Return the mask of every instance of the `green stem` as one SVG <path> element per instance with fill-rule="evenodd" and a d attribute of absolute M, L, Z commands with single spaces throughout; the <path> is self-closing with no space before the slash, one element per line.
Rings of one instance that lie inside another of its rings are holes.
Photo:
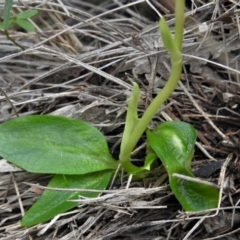
<path fill-rule="evenodd" d="M 122 161 L 120 160 L 122 168 L 125 169 L 126 172 L 128 172 L 128 174 L 135 174 L 141 171 L 141 168 L 136 166 L 129 161 Z M 122 158 L 120 159 L 124 159 L 126 158 Z"/>
<path fill-rule="evenodd" d="M 170 76 L 166 84 L 162 90 L 154 99 L 148 107 L 142 117 L 137 124 L 132 133 L 129 139 L 128 143 L 120 154 L 119 159 L 123 167 L 128 173 L 137 168 L 129 161 L 131 152 L 134 148 L 156 113 L 161 106 L 169 97 L 172 93 L 176 87 L 180 78 L 182 69 L 182 59 L 181 61 L 182 56 L 178 52 L 174 53 L 172 51 L 171 55 L 171 59 L 172 67 Z M 185 0 L 176 0 L 175 9 L 176 16 L 175 25 L 175 34 L 174 39 L 176 46 L 177 50 L 181 53 L 182 45 L 183 34 L 184 24 L 184 14 Z"/>
<path fill-rule="evenodd" d="M 5 35 L 7 38 L 8 39 L 16 46 L 20 48 L 21 50 L 25 50 L 24 47 L 17 43 L 14 39 L 10 37 L 7 30 L 5 29 L 4 31 Z"/>
<path fill-rule="evenodd" d="M 124 152 L 121 156 L 120 160 L 124 168 L 126 169 L 124 166 L 124 162 L 129 160 L 128 159 L 130 158 L 130 154 L 136 145 L 139 140 L 151 121 L 154 116 L 162 104 L 167 100 L 174 90 L 178 83 L 181 74 L 182 68 L 182 64 L 180 61 L 180 64 L 176 64 L 172 66 L 172 69 L 171 74 L 168 81 L 162 90 L 154 99 L 148 107 L 140 120 L 134 129 L 132 133 L 129 141 L 124 150 Z"/>
<path fill-rule="evenodd" d="M 177 47 L 180 52 L 182 52 L 182 43 L 184 31 L 184 20 L 185 4 L 185 0 L 176 0 L 175 3 L 175 12 L 176 16 L 175 25 L 175 29 L 174 40 Z"/>

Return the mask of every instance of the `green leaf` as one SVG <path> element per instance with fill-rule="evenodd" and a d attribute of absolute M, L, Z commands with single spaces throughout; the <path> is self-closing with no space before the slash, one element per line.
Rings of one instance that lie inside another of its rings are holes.
<path fill-rule="evenodd" d="M 156 154 L 152 149 L 153 148 L 147 147 L 148 148 L 147 150 L 147 154 L 145 158 L 144 165 L 142 168 L 142 169 L 149 170 L 151 169 L 151 166 L 153 162 L 157 159 L 157 155 Z"/>
<path fill-rule="evenodd" d="M 171 177 L 171 188 L 175 196 L 181 204 L 185 211 L 194 211 L 192 212 L 198 211 L 202 212 L 201 211 L 217 207 L 218 203 L 219 194 L 217 189 L 211 186 L 200 183 L 184 180 L 175 177 Z M 195 176 L 188 171 L 182 171 L 182 173 L 179 169 L 178 173 L 186 176 L 193 177 Z"/>
<path fill-rule="evenodd" d="M 28 21 L 24 19 L 18 19 L 18 17 L 15 21 L 16 25 L 17 24 L 24 29 L 28 31 L 35 31 L 35 27 Z"/>
<path fill-rule="evenodd" d="M 162 39 L 164 46 L 171 54 L 171 58 L 172 64 L 178 64 L 182 62 L 182 54 L 181 52 L 178 48 L 175 42 L 168 26 L 164 18 L 161 18 L 159 24 L 159 29 Z"/>
<path fill-rule="evenodd" d="M 139 88 L 137 84 L 133 82 L 133 90 L 128 102 L 128 106 L 126 119 L 125 126 L 123 134 L 120 148 L 120 152 L 119 159 L 125 171 L 126 171 L 130 174 L 136 173 L 142 170 L 136 166 L 132 164 L 129 158 L 131 152 L 130 152 L 126 150 L 127 146 L 131 140 L 131 135 L 133 131 L 139 120 L 138 119 L 138 114 L 137 109 L 138 111 L 138 105 L 140 97 L 140 92 Z"/>
<path fill-rule="evenodd" d="M 14 18 L 10 18 L 8 21 L 7 27 L 11 26 L 13 24 L 15 20 Z M 6 23 L 2 22 L 0 24 L 0 29 L 4 29 L 4 24 Z"/>
<path fill-rule="evenodd" d="M 211 186 L 200 183 L 192 182 L 176 178 L 171 175 L 174 173 L 182 174 L 190 177 L 194 177 L 190 171 L 191 167 L 191 162 L 194 152 L 194 146 L 196 139 L 196 131 L 190 124 L 173 120 L 172 122 L 166 122 L 158 126 L 153 132 L 147 131 L 147 137 L 148 143 L 153 149 L 161 160 L 167 171 L 171 188 L 175 196 L 186 211 L 199 211 L 217 207 L 218 201 L 218 193 L 217 189 Z"/>
<path fill-rule="evenodd" d="M 69 200 L 79 199 L 78 198 L 79 195 L 90 198 L 97 197 L 100 193 L 86 192 L 75 192 L 65 191 L 45 190 L 41 197 L 37 201 L 26 213 L 23 218 L 21 222 L 22 226 L 31 226 L 40 223 L 44 222 L 51 219 L 57 215 L 65 212 L 70 209 L 75 207 L 79 204 L 76 202 L 70 202 Z M 55 175 L 52 179 L 48 185 L 48 187 L 57 188 L 80 188 L 89 189 L 102 190 L 106 188 L 109 182 L 113 172 L 108 170 L 109 171 L 104 171 L 82 175 Z"/>
<path fill-rule="evenodd" d="M 175 49 L 176 48 L 175 45 L 173 38 L 173 37 L 167 24 L 164 18 L 162 17 L 159 22 L 159 29 L 164 46 L 171 54 Z"/>
<path fill-rule="evenodd" d="M 4 6 L 3 15 L 4 29 L 7 29 L 9 25 L 8 26 L 10 16 L 10 12 L 12 8 L 13 2 L 13 0 L 5 0 Z"/>
<path fill-rule="evenodd" d="M 131 172 L 129 173 L 133 174 L 133 180 L 136 180 L 143 179 L 148 176 L 149 173 L 151 169 L 151 167 L 155 160 L 158 158 L 154 151 L 151 149 L 149 149 L 147 154 L 145 158 L 144 165 L 143 167 L 137 167 L 139 168 L 134 171 L 135 172 Z"/>
<path fill-rule="evenodd" d="M 34 16 L 38 13 L 38 10 L 26 10 L 28 11 L 24 11 L 22 12 L 17 14 L 16 17 L 18 19 L 25 19 L 30 18 Z"/>
<path fill-rule="evenodd" d="M 138 85 L 135 83 L 133 83 L 133 90 L 128 102 L 128 106 L 126 119 L 125 126 L 122 138 L 121 145 L 120 157 L 118 158 L 122 159 L 124 158 L 123 155 L 125 155 L 125 148 L 128 143 L 130 137 L 132 132 L 138 121 L 138 114 L 137 109 L 138 111 L 138 105 L 140 97 L 140 91 Z"/>
<path fill-rule="evenodd" d="M 109 169 L 116 169 L 118 164 L 111 156 L 109 152 L 107 143 L 103 135 L 95 128 L 89 124 L 78 120 L 56 116 L 27 116 L 11 120 L 0 125 L 0 155 L 8 161 L 30 172 L 39 173 L 72 174 L 84 174 Z"/>
<path fill-rule="evenodd" d="M 169 166 L 170 170 L 176 170 L 180 168 L 187 169 L 189 172 L 191 168 L 191 163 L 194 152 L 194 148 L 196 140 L 196 132 L 194 128 L 189 124 L 184 122 L 178 121 L 172 121 L 168 122 L 165 122 L 160 125 L 154 129 L 152 133 L 159 139 L 158 146 L 162 148 L 161 154 L 163 157 L 162 161 L 164 165 L 168 165 L 166 169 L 167 171 Z M 159 156 L 155 149 L 151 146 L 153 145 L 149 143 L 151 147 L 155 150 L 156 154 Z"/>

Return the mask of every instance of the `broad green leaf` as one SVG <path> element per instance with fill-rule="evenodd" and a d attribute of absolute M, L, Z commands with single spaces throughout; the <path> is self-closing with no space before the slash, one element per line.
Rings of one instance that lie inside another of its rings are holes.
<path fill-rule="evenodd" d="M 37 173 L 72 174 L 84 174 L 109 169 L 116 169 L 118 164 L 111 156 L 109 152 L 107 143 L 103 135 L 95 128 L 89 124 L 78 120 L 56 116 L 27 116 L 11 120 L 0 125 L 0 155 L 8 161 L 30 172 Z"/>
<path fill-rule="evenodd" d="M 162 160 L 163 164 L 167 166 L 166 170 L 168 170 L 168 165 L 171 171 L 174 170 L 174 171 L 180 168 L 187 169 L 189 172 L 191 168 L 191 163 L 194 152 L 194 148 L 196 140 L 196 132 L 194 128 L 189 124 L 184 122 L 178 121 L 168 121 L 170 122 L 165 122 L 155 128 L 152 134 L 154 134 L 159 140 L 158 146 L 163 148 L 161 152 L 163 158 Z M 159 156 L 155 149 L 154 149 L 157 155 Z M 151 144 L 149 145 L 153 148 Z"/>
<path fill-rule="evenodd" d="M 3 15 L 4 29 L 7 29 L 9 25 L 8 26 L 10 16 L 10 12 L 12 8 L 13 2 L 13 0 L 5 0 L 4 6 Z"/>
<path fill-rule="evenodd" d="M 24 29 L 28 31 L 34 31 L 35 29 L 36 28 L 32 25 L 33 24 L 28 21 L 24 19 L 18 19 L 18 17 L 15 21 L 16 25 L 17 24 Z"/>
<path fill-rule="evenodd" d="M 51 219 L 57 215 L 65 212 L 70 209 L 77 207 L 78 203 L 68 201 L 71 200 L 78 199 L 79 195 L 90 198 L 97 197 L 100 193 L 86 192 L 75 192 L 65 191 L 45 190 L 41 197 L 37 201 L 26 213 L 23 218 L 21 222 L 22 226 L 30 226 L 38 224 L 46 221 Z M 82 175 L 55 175 L 52 179 L 48 185 L 48 187 L 57 188 L 80 188 L 89 189 L 102 190 L 106 188 L 109 182 L 113 172 L 108 170 L 109 171 L 104 171 Z"/>
<path fill-rule="evenodd" d="M 147 140 L 149 145 L 150 145 L 161 160 L 167 171 L 171 188 L 175 196 L 186 211 L 199 211 L 217 207 L 218 201 L 218 193 L 217 189 L 211 186 L 200 183 L 197 183 L 183 180 L 172 176 L 173 173 L 183 174 L 190 177 L 194 177 L 190 170 L 191 168 L 191 162 L 194 152 L 194 147 L 196 139 L 196 131 L 191 125 L 183 122 L 175 121 L 170 122 L 166 122 L 158 126 L 153 132 L 147 131 Z"/>
<path fill-rule="evenodd" d="M 198 211 L 202 212 L 201 211 L 217 207 L 218 203 L 219 194 L 217 189 L 211 186 L 200 183 L 198 183 L 190 181 L 180 179 L 176 177 L 172 177 L 170 185 L 173 192 L 175 196 L 178 200 L 182 206 L 185 211 L 194 211 L 192 212 Z M 182 171 L 182 173 L 179 169 L 178 173 L 186 176 L 193 177 L 195 176 L 190 172 L 188 171 Z"/>
<path fill-rule="evenodd" d="M 34 16 L 38 13 L 38 10 L 26 10 L 28 11 L 24 11 L 22 12 L 17 14 L 16 17 L 18 19 L 25 19 L 30 18 Z"/>

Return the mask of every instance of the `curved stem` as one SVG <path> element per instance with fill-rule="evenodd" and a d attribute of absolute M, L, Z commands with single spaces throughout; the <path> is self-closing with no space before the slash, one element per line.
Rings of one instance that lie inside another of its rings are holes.
<path fill-rule="evenodd" d="M 175 7 L 175 12 L 176 16 L 175 23 L 175 33 L 174 40 L 177 52 L 171 52 L 171 59 L 172 67 L 170 76 L 166 84 L 162 90 L 154 99 L 148 107 L 142 117 L 137 124 L 130 136 L 128 142 L 123 150 L 120 154 L 119 159 L 124 169 L 129 173 L 137 167 L 135 166 L 129 161 L 131 152 L 134 148 L 156 113 L 163 103 L 167 100 L 174 90 L 177 85 L 181 75 L 182 67 L 182 58 L 181 54 L 182 44 L 184 25 L 184 16 L 185 0 L 176 0 Z"/>
<path fill-rule="evenodd" d="M 129 141 L 124 150 L 124 152 L 121 156 L 120 160 L 122 164 L 126 161 L 130 158 L 130 154 L 134 148 L 149 124 L 161 105 L 167 100 L 174 90 L 178 83 L 180 75 L 181 75 L 182 68 L 182 64 L 180 61 L 180 63 L 173 65 L 172 68 L 171 74 L 168 81 L 162 90 L 154 99 L 148 107 L 140 120 L 134 129 L 132 133 Z"/>

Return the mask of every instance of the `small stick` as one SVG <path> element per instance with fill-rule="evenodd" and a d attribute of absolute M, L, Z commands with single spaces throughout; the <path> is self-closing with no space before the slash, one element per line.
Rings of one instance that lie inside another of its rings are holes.
<path fill-rule="evenodd" d="M 218 189 L 221 188 L 218 185 L 207 181 L 202 180 L 198 178 L 188 176 L 180 174 L 174 173 L 171 175 L 174 177 L 188 181 L 200 183 L 207 185 L 212 186 Z"/>

